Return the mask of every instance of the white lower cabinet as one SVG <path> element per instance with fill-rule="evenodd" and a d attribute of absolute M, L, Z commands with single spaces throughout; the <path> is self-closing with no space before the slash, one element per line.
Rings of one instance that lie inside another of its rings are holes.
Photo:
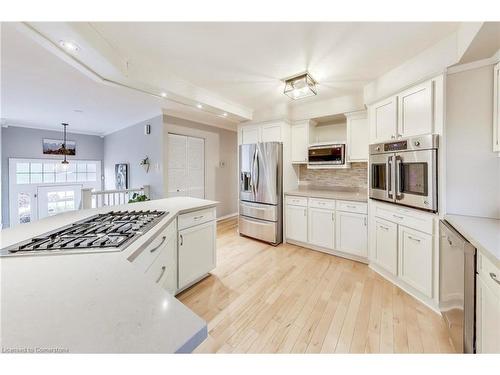
<path fill-rule="evenodd" d="M 176 260 L 177 248 L 177 244 L 175 235 L 165 240 L 166 243 L 159 249 L 160 253 L 151 266 L 147 269 L 146 274 L 151 280 L 158 284 L 171 293 L 174 294 L 177 289 L 177 264 Z"/>
<path fill-rule="evenodd" d="M 401 279 L 431 299 L 432 295 L 433 267 L 432 236 L 400 225 L 398 234 L 399 240 L 399 275 Z"/>
<path fill-rule="evenodd" d="M 307 227 L 308 229 L 307 207 L 298 206 L 290 205 L 286 205 L 286 238 L 289 239 L 302 242 L 307 242 L 308 238 Z"/>
<path fill-rule="evenodd" d="M 373 260 L 376 264 L 383 268 L 387 271 L 394 275 L 397 275 L 397 268 L 398 264 L 397 260 L 398 250 L 398 235 L 397 224 L 378 218 L 374 218 L 373 222 L 374 240 L 372 252 Z"/>
<path fill-rule="evenodd" d="M 335 245 L 335 211 L 309 207 L 308 218 L 308 242 L 314 245 L 333 250 Z"/>
<path fill-rule="evenodd" d="M 181 290 L 210 272 L 216 266 L 216 222 L 214 220 L 201 224 L 179 230 L 178 241 L 178 289 Z"/>
<path fill-rule="evenodd" d="M 358 256 L 365 257 L 367 256 L 367 215 L 356 213 L 337 211 L 336 216 L 337 250 Z"/>

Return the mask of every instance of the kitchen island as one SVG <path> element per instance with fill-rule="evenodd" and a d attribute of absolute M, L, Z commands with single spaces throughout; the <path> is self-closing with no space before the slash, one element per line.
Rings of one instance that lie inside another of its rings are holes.
<path fill-rule="evenodd" d="M 0 344 L 4 353 L 21 352 L 118 353 L 163 353 L 190 352 L 207 337 L 206 323 L 181 303 L 171 294 L 150 279 L 127 259 L 133 254 L 137 255 L 160 231 L 174 221 L 179 215 L 215 207 L 217 202 L 192 198 L 182 198 L 178 197 L 89 210 L 83 210 L 66 213 L 1 231 L 1 249 L 100 213 L 121 210 L 160 210 L 168 212 L 160 222 L 121 251 L 91 253 L 8 256 L 0 258 L 1 284 L 1 331 Z"/>

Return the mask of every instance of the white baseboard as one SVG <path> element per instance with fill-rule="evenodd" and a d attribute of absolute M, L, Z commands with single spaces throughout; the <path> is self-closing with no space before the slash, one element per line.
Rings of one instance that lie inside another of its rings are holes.
<path fill-rule="evenodd" d="M 231 218 L 236 217 L 238 216 L 238 212 L 234 213 L 233 213 L 226 215 L 222 216 L 217 218 L 216 221 L 220 221 Z"/>
<path fill-rule="evenodd" d="M 359 262 L 366 264 L 368 264 L 368 260 L 367 258 L 350 254 L 335 250 L 327 249 L 311 244 L 293 240 L 287 239 L 285 243 L 293 244 L 292 245 L 300 246 L 305 248 L 335 256 L 340 257 Z"/>

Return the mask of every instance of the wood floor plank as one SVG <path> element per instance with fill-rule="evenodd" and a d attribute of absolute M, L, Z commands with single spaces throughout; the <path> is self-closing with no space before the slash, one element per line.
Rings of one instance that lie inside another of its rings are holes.
<path fill-rule="evenodd" d="M 355 353 L 389 353 L 396 352 L 423 353 L 454 352 L 442 317 L 370 269 L 364 264 L 289 244 L 282 244 L 276 247 L 238 235 L 236 219 L 219 221 L 217 232 L 217 267 L 210 276 L 177 296 L 182 302 L 207 321 L 209 334 L 207 339 L 196 349 L 194 353 L 290 353 L 295 352 L 320 353 L 350 352 Z"/>

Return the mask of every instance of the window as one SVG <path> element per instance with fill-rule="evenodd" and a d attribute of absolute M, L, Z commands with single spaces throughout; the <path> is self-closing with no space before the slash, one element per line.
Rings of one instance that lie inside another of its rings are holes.
<path fill-rule="evenodd" d="M 59 160 L 55 161 L 50 160 L 41 162 L 16 162 L 16 184 L 48 184 L 72 182 L 94 182 L 98 181 L 98 162 L 71 161 L 66 170 Z"/>
<path fill-rule="evenodd" d="M 75 208 L 75 196 L 73 190 L 69 190 L 67 191 L 63 191 L 47 192 L 47 200 L 48 216 L 52 216 L 59 213 L 67 211 L 74 210 Z"/>
<path fill-rule="evenodd" d="M 31 222 L 31 199 L 30 194 L 26 193 L 19 193 L 17 203 L 18 211 L 19 223 L 27 223 Z"/>

